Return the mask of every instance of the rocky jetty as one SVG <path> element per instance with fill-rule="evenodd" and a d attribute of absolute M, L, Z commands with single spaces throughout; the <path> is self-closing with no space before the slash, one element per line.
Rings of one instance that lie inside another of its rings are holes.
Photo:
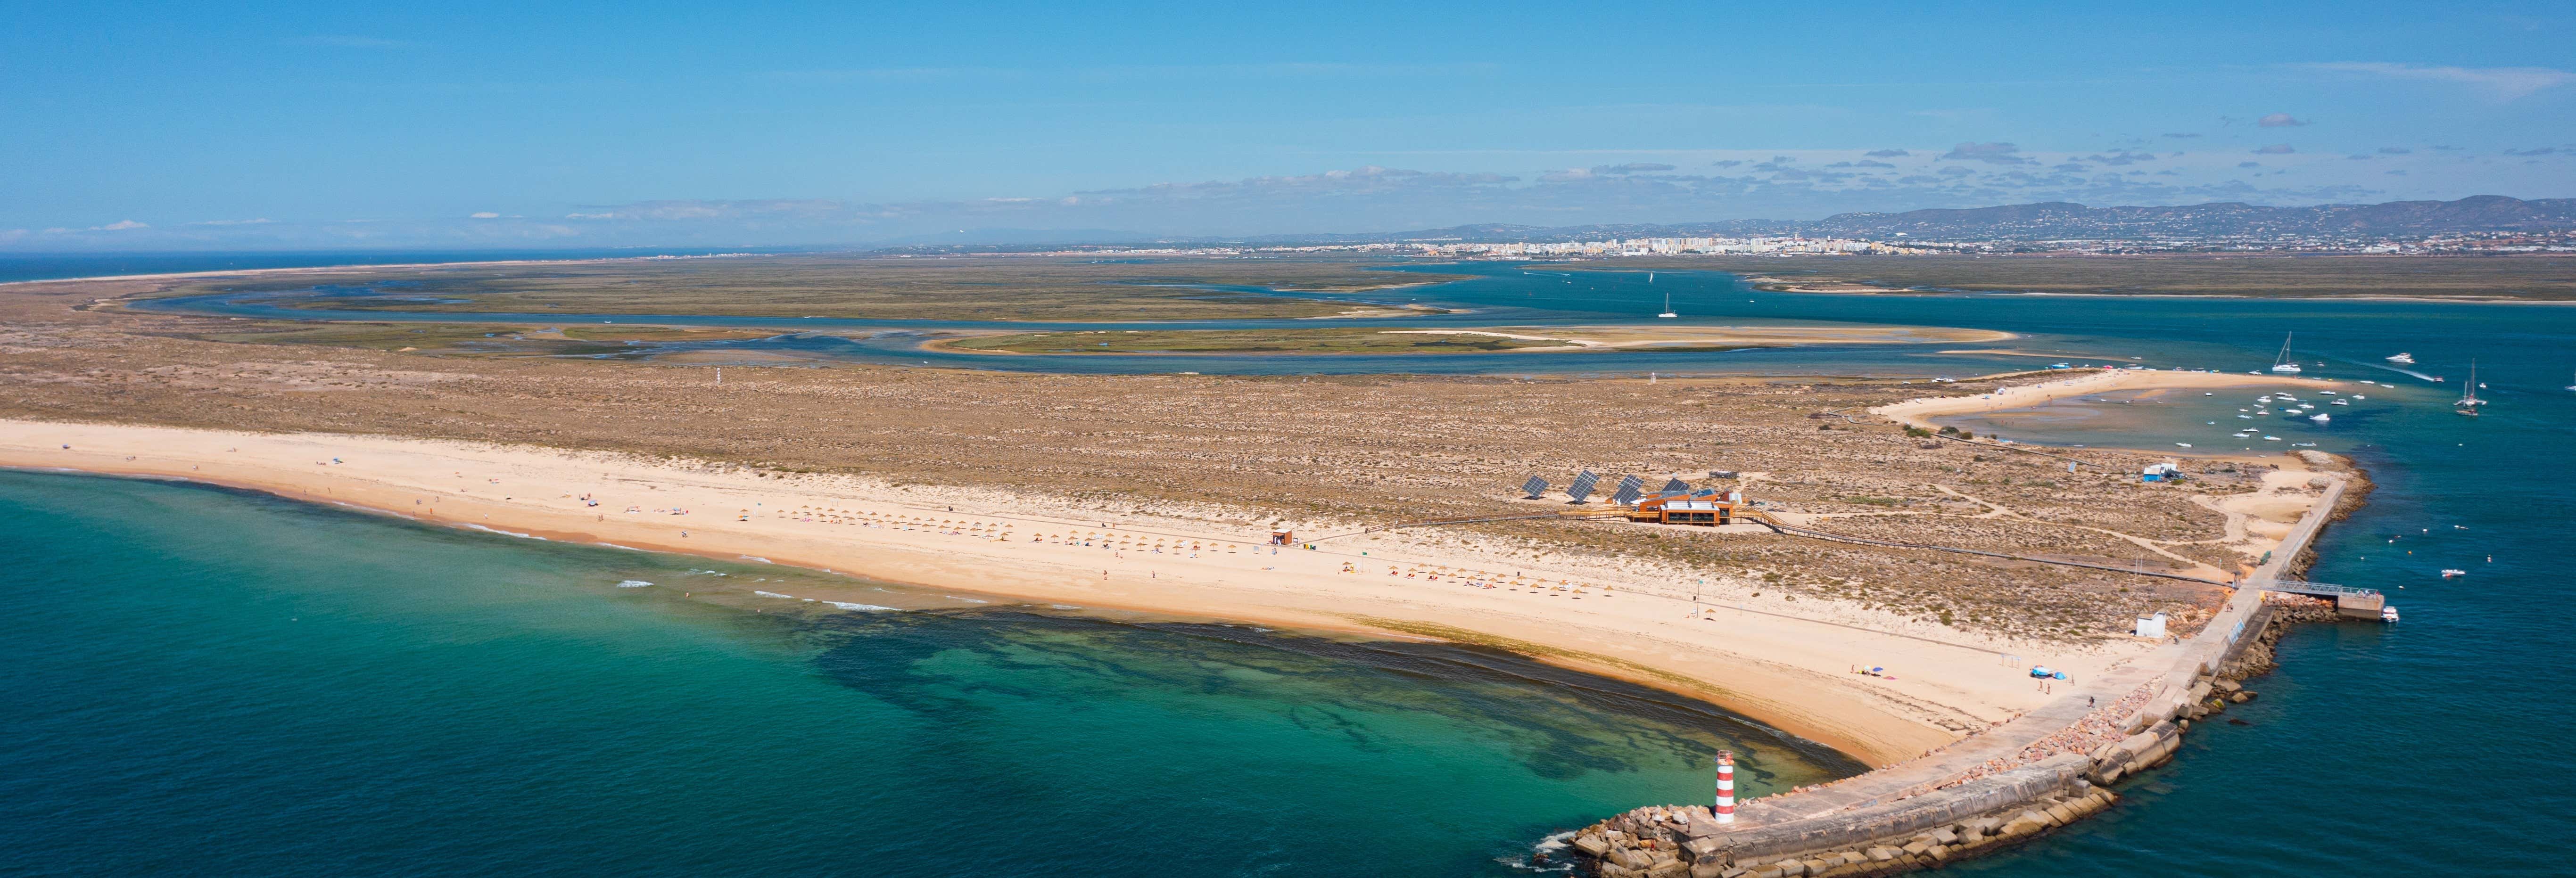
<path fill-rule="evenodd" d="M 1914 764 L 1745 802 L 1741 822 L 1720 825 L 1706 806 L 1659 806 L 1636 809 L 1577 831 L 1568 842 L 1604 878 L 1778 878 L 1874 876 L 1935 867 L 1956 859 L 2005 849 L 2108 808 L 2120 798 L 2111 786 L 2169 762 L 2193 724 L 2257 697 L 2244 681 L 2275 668 L 2275 645 L 2291 624 L 2339 621 L 2332 601 L 2268 592 L 2243 615 L 2248 633 L 2183 677 L 2151 679 L 2113 702 L 2056 717 L 2031 717 L 2053 729 L 2043 734 L 2025 731 L 2016 745 L 1968 739 L 1953 747 L 1970 751 L 1943 762 L 1939 751 Z M 1989 734 L 2012 737 L 2010 724 Z"/>

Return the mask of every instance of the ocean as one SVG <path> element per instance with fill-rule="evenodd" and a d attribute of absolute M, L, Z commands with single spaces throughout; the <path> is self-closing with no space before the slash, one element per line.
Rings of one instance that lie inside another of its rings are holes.
<path fill-rule="evenodd" d="M 1756 790 L 1814 782 L 1860 770 L 1848 759 L 1689 700 L 1483 650 L 1301 635 L 1234 625 L 1023 607 L 850 611 L 781 598 L 824 574 L 505 537 L 172 482 L 1 472 L 0 667 L 0 873 L 44 875 L 764 874 L 955 875 L 1504 875 L 1544 837 L 1636 803 L 1705 798 L 1715 748 L 1749 754 Z M 955 603 L 889 586 L 886 606 Z"/>
<path fill-rule="evenodd" d="M 1760 754 L 1759 790 L 1850 771 L 1850 765 L 1700 705 L 1470 650 L 1371 644 L 1212 624 L 1009 607 L 854 613 L 762 604 L 737 579 L 788 573 L 438 529 L 202 487 L 39 474 L 0 475 L 12 572 L 0 585 L 1 702 L 0 861 L 34 874 L 639 871 L 643 873 L 1501 875 L 1547 835 L 1635 805 L 1704 801 L 1707 751 L 1725 742 Z M 1709 272 L 1565 279 L 1489 264 L 1475 281 L 1408 290 L 1407 297 L 1481 309 L 1480 320 L 1633 321 L 1669 288 L 1687 320 L 1872 322 L 2010 329 L 2025 337 L 1962 354 L 1919 345 L 1557 358 L 1463 355 L 1387 360 L 1012 358 L 1014 368 L 1268 372 L 1289 368 L 1599 374 L 1818 373 L 1939 377 L 2063 362 L 2245 370 L 2268 367 L 2287 332 L 2309 376 L 2371 382 L 2349 406 L 2302 393 L 2331 423 L 2252 414 L 2259 391 L 2109 396 L 1959 424 L 2015 440 L 2204 452 L 2314 447 L 2351 456 L 2376 483 L 2366 508 L 2324 532 L 2312 579 L 2385 590 L 2406 622 L 2303 627 L 2282 642 L 2280 672 L 2248 683 L 2261 697 L 2196 730 L 2176 762 L 2129 785 L 2116 809 L 2010 854 L 1950 867 L 1979 875 L 2344 875 L 2439 869 L 2501 874 L 2559 874 L 2576 811 L 2559 736 L 2576 716 L 2569 627 L 2549 598 L 2575 561 L 2576 465 L 2576 306 L 2465 303 L 1983 295 L 1859 296 L 1759 293 Z M 2493 404 L 2477 419 L 2448 410 L 2473 359 Z M 2412 352 L 2412 375 L 2381 358 Z"/>

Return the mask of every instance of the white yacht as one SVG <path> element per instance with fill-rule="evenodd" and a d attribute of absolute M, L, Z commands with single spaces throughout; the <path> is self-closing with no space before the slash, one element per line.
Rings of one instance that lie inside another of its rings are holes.
<path fill-rule="evenodd" d="M 2276 358 L 2276 364 L 2271 367 L 2270 371 L 2277 373 L 2294 374 L 2302 372 L 2302 368 L 2293 362 L 2290 357 L 2291 339 L 2294 334 L 2285 334 L 2284 344 L 2279 354 Z"/>
<path fill-rule="evenodd" d="M 2405 365 L 2411 365 L 2415 363 L 2415 360 L 2410 353 L 2401 352 L 2385 358 L 2389 362 Z"/>

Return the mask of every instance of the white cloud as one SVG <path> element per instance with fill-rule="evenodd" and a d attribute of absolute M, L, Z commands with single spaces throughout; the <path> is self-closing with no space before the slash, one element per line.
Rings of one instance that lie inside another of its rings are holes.
<path fill-rule="evenodd" d="M 2331 62 L 2296 65 L 2311 70 L 2369 75 L 2391 78 L 2467 85 L 2487 91 L 2502 100 L 2512 100 L 2545 90 L 2576 82 L 2576 72 L 2542 67 L 2507 67 L 2477 68 L 2373 62 Z"/>
<path fill-rule="evenodd" d="M 500 215 L 495 212 L 483 211 L 485 212 L 476 212 L 469 215 L 470 218 L 477 219 L 498 219 Z"/>
<path fill-rule="evenodd" d="M 252 219 L 225 219 L 190 222 L 185 224 L 191 226 L 225 226 L 256 225 L 273 223 L 273 220 L 266 218 L 256 218 Z"/>
<path fill-rule="evenodd" d="M 148 224 L 128 219 L 90 228 L 89 231 L 123 231 L 128 230 L 150 228 Z"/>
<path fill-rule="evenodd" d="M 2266 128 L 2287 127 L 2297 127 L 2304 126 L 2311 123 L 2296 118 L 2287 113 L 2272 113 L 2257 119 L 2258 126 Z"/>
<path fill-rule="evenodd" d="M 1944 160 L 1957 160 L 1976 161 L 1999 165 L 2036 164 L 2036 160 L 2019 155 L 2016 144 L 2003 142 L 1991 143 L 1962 142 L 1938 158 Z"/>

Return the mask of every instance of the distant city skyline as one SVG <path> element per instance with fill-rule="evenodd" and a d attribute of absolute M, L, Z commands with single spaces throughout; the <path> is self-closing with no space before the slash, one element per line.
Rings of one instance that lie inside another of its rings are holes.
<path fill-rule="evenodd" d="M 1010 4 L 893 11 L 790 5 L 735 13 L 643 8 L 600 14 L 479 4 L 385 11 L 284 3 L 223 12 L 84 5 L 26 9 L 0 41 L 11 135 L 0 147 L 0 250 L 862 244 L 983 229 L 1084 230 L 1203 236 L 1392 231 L 1475 223 L 1672 223 L 2067 200 L 2096 206 L 2240 201 L 2271 206 L 2576 193 L 2576 14 L 2555 9 L 2296 3 L 2254 9 L 2191 3 L 2131 15 L 2035 5 L 1969 14 L 1895 3 L 1812 9 L 1633 4 L 1609 12 L 1492 4 L 1213 9 L 1187 5 L 1109 9 Z"/>

